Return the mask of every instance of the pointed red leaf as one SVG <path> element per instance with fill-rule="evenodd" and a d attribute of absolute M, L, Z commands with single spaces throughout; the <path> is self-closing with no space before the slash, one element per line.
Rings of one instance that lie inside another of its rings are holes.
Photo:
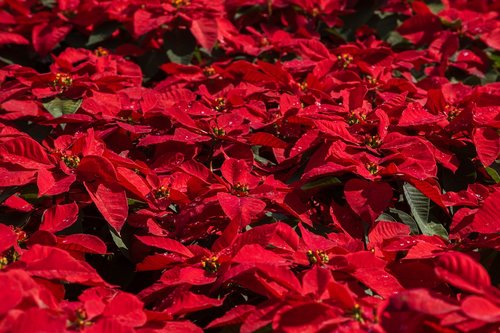
<path fill-rule="evenodd" d="M 10 249 L 13 246 L 17 243 L 17 236 L 12 227 L 8 226 L 4 224 L 0 223 L 0 254 L 6 250 Z"/>
<path fill-rule="evenodd" d="M 20 261 L 26 264 L 24 269 L 32 275 L 48 279 L 60 280 L 72 283 L 77 283 L 87 285 L 107 285 L 94 269 L 86 262 L 77 260 L 64 250 L 52 247 L 38 245 L 36 244 L 23 254 Z"/>
<path fill-rule="evenodd" d="M 254 134 L 250 136 L 249 141 L 252 145 L 259 145 L 271 147 L 276 148 L 287 148 L 288 144 L 284 141 L 269 133 L 261 132 Z"/>
<path fill-rule="evenodd" d="M 143 310 L 143 303 L 134 295 L 123 292 L 119 292 L 118 294 L 113 297 L 104 310 L 103 316 L 110 317 L 124 326 L 133 327 L 141 326 L 146 323 L 147 319 L 146 315 Z"/>
<path fill-rule="evenodd" d="M 78 205 L 74 202 L 69 204 L 57 205 L 51 207 L 44 212 L 43 218 L 42 222 L 40 226 L 40 230 L 45 230 L 54 233 L 65 229 L 69 227 L 74 223 L 75 223 L 78 217 Z"/>
<path fill-rule="evenodd" d="M 482 127 L 478 128 L 475 128 L 473 132 L 473 141 L 476 147 L 477 153 L 480 160 L 485 167 L 490 166 L 495 160 L 499 158 L 500 152 L 500 136 L 496 130 L 492 128 L 487 128 Z"/>
<path fill-rule="evenodd" d="M 391 204 L 393 192 L 392 188 L 389 184 L 381 182 L 372 182 L 360 179 L 352 179 L 347 182 L 344 190 L 346 199 L 352 210 L 367 222 L 372 222 Z"/>
<path fill-rule="evenodd" d="M 47 54 L 61 42 L 72 29 L 71 25 L 59 25 L 52 23 L 43 23 L 35 26 L 32 31 L 32 40 L 34 48 L 39 54 L 43 56 Z"/>
<path fill-rule="evenodd" d="M 190 29 L 193 35 L 201 46 L 211 53 L 211 51 L 217 41 L 218 35 L 218 27 L 217 20 L 210 18 L 201 18 L 192 21 Z"/>
<path fill-rule="evenodd" d="M 489 287 L 491 284 L 490 278 L 488 273 L 483 266 L 482 266 L 469 256 L 465 254 L 457 252 L 448 252 L 439 256 L 436 263 L 435 271 L 437 275 L 441 280 L 454 286 L 460 289 L 479 294 L 484 293 L 485 288 Z"/>
<path fill-rule="evenodd" d="M 125 191 L 115 184 L 96 183 L 84 182 L 84 185 L 89 195 L 94 203 L 107 222 L 119 233 L 124 224 L 128 214 L 128 205 Z"/>
<path fill-rule="evenodd" d="M 471 318 L 483 321 L 494 323 L 500 323 L 500 307 L 497 305 L 482 297 L 472 295 L 466 298 L 461 304 L 461 308 L 464 313 Z"/>
<path fill-rule="evenodd" d="M 240 227 L 244 227 L 249 224 L 250 224 L 252 219 L 254 218 L 264 210 L 266 206 L 266 203 L 258 199 L 253 198 L 249 197 L 240 197 L 232 195 L 227 193 L 219 192 L 217 195 L 218 200 L 225 214 L 232 220 L 240 222 Z"/>

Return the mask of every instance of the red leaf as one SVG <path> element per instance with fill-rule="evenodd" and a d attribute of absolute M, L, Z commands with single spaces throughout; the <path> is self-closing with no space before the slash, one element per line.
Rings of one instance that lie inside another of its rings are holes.
<path fill-rule="evenodd" d="M 231 185 L 235 185 L 239 183 L 242 185 L 247 185 L 251 188 L 255 187 L 258 182 L 258 178 L 250 174 L 250 168 L 248 164 L 243 160 L 238 160 L 230 158 L 225 160 L 221 168 L 222 175 Z"/>
<path fill-rule="evenodd" d="M 60 280 L 72 283 L 77 283 L 87 285 L 107 285 L 94 269 L 86 262 L 77 260 L 64 250 L 52 247 L 44 246 L 35 244 L 30 249 L 23 253 L 20 261 L 26 264 L 24 269 L 32 275 L 43 278 Z"/>
<path fill-rule="evenodd" d="M 133 333 L 137 332 L 133 328 L 123 325 L 117 321 L 112 318 L 103 318 L 89 326 L 85 326 L 82 332 L 85 333 L 105 333 L 109 332 L 118 333 Z"/>
<path fill-rule="evenodd" d="M 78 215 L 78 206 L 74 201 L 73 203 L 61 205 L 56 205 L 51 207 L 44 212 L 43 218 L 42 222 L 40 226 L 40 230 L 45 230 L 54 233 L 65 229 L 69 227 L 76 222 Z"/>
<path fill-rule="evenodd" d="M 431 315 L 440 315 L 452 312 L 458 310 L 458 306 L 449 303 L 442 299 L 430 294 L 429 290 L 423 289 L 417 289 L 413 290 L 406 290 L 390 298 L 390 302 L 394 307 L 396 309 L 405 308 Z"/>
<path fill-rule="evenodd" d="M 385 240 L 400 236 L 408 236 L 410 233 L 410 227 L 404 224 L 396 222 L 391 222 L 381 221 L 376 223 L 369 233 L 368 236 L 370 247 L 373 247 L 381 244 Z"/>
<path fill-rule="evenodd" d="M 164 272 L 161 277 L 159 281 L 164 284 L 170 287 L 183 284 L 196 285 L 204 285 L 212 283 L 215 281 L 216 277 L 212 275 L 207 275 L 207 272 L 200 267 L 183 267 L 177 266 Z"/>
<path fill-rule="evenodd" d="M 19 165 L 26 169 L 48 169 L 53 167 L 52 163 L 43 147 L 36 141 L 28 137 L 23 136 L 4 142 L 0 148 L 0 159 L 13 164 Z"/>
<path fill-rule="evenodd" d="M 435 272 L 441 280 L 458 288 L 474 293 L 480 294 L 484 293 L 485 288 L 489 287 L 491 284 L 490 278 L 486 269 L 468 255 L 457 252 L 448 252 L 439 256 L 436 263 Z"/>
<path fill-rule="evenodd" d="M 352 179 L 346 183 L 344 190 L 347 202 L 348 202 L 352 210 L 355 212 L 367 222 L 372 222 L 391 204 L 393 192 L 392 188 L 389 184 L 380 182 L 371 182 L 366 180 L 356 179 Z"/>
<path fill-rule="evenodd" d="M 297 305 L 297 306 L 290 307 L 284 311 L 279 312 L 273 320 L 273 329 L 277 331 L 291 333 L 310 333 L 319 332 L 323 325 L 333 318 L 339 317 L 338 315 L 331 306 L 324 303 L 311 302 Z"/>
<path fill-rule="evenodd" d="M 226 326 L 240 324 L 245 321 L 248 316 L 255 308 L 256 306 L 243 304 L 244 305 L 237 305 L 231 309 L 227 311 L 224 315 L 214 320 L 208 325 L 205 327 L 206 329 Z"/>
<path fill-rule="evenodd" d="M 485 233 L 498 233 L 500 230 L 499 215 L 500 217 L 500 188 L 496 188 L 494 192 L 490 194 L 473 218 L 472 224 L 474 232 Z"/>
<path fill-rule="evenodd" d="M 193 257 L 193 253 L 189 249 L 179 242 L 175 240 L 166 237 L 152 236 L 136 236 L 137 239 L 146 245 L 162 249 L 171 252 L 177 253 L 189 258 Z"/>
<path fill-rule="evenodd" d="M 433 39 L 436 33 L 441 30 L 441 26 L 440 21 L 438 17 L 432 14 L 428 14 L 426 15 L 416 15 L 411 17 L 403 22 L 399 28 L 397 29 L 400 34 L 411 42 L 418 45 L 429 44 Z"/>
<path fill-rule="evenodd" d="M 84 185 L 89 195 L 102 215 L 111 226 L 119 233 L 124 224 L 128 214 L 128 205 L 125 191 L 120 188 L 120 186 L 113 184 L 96 183 L 84 182 Z"/>
<path fill-rule="evenodd" d="M 473 132 L 473 141 L 476 147 L 477 153 L 480 160 L 485 167 L 489 166 L 499 157 L 500 153 L 500 137 L 496 130 L 492 128 L 487 128 L 481 127 L 479 128 L 475 128 Z"/>
<path fill-rule="evenodd" d="M 10 249 L 13 246 L 17 243 L 17 236 L 13 229 L 10 227 L 4 224 L 0 223 L 0 254 L 6 250 Z"/>
<path fill-rule="evenodd" d="M 76 176 L 73 174 L 68 175 L 61 172 L 59 173 L 55 173 L 44 169 L 40 169 L 37 174 L 37 178 L 38 196 L 40 197 L 44 195 L 50 196 L 68 192 L 70 187 L 74 182 L 76 180 Z"/>
<path fill-rule="evenodd" d="M 209 308 L 221 306 L 223 302 L 223 299 L 216 299 L 210 298 L 204 295 L 198 294 L 193 293 L 188 291 L 179 291 L 179 289 L 173 292 L 171 296 L 173 300 L 171 305 L 166 311 L 175 315 L 185 314 L 198 311 Z"/>
<path fill-rule="evenodd" d="M 114 166 L 110 160 L 105 157 L 96 155 L 86 155 L 81 161 L 78 166 L 77 171 L 80 177 L 81 177 L 86 181 L 92 181 L 96 180 L 100 182 L 115 182 L 117 179 L 117 175 Z"/>
<path fill-rule="evenodd" d="M 287 261 L 282 257 L 278 255 L 271 251 L 265 249 L 261 246 L 257 244 L 249 244 L 243 246 L 236 254 L 232 259 L 232 262 L 239 263 L 265 263 L 273 265 L 286 265 Z"/>
<path fill-rule="evenodd" d="M 19 170 L 19 168 L 15 166 L 9 166 L 8 168 L 0 167 L 0 187 L 6 187 L 20 185 L 25 185 L 35 180 L 36 170 Z"/>
<path fill-rule="evenodd" d="M 201 18 L 192 21 L 190 29 L 193 35 L 201 46 L 210 52 L 214 46 L 217 41 L 218 35 L 218 27 L 217 20 L 210 18 Z"/>
<path fill-rule="evenodd" d="M 53 21 L 49 23 L 43 23 L 38 25 L 33 28 L 32 35 L 32 40 L 35 51 L 37 51 L 41 56 L 48 54 L 52 49 L 56 47 L 58 43 L 62 41 L 71 30 L 73 26 L 69 25 L 54 24 Z"/>
<path fill-rule="evenodd" d="M 21 283 L 14 277 L 7 273 L 0 273 L 0 284 L 2 287 L 2 291 L 0 294 L 0 315 L 4 314 L 13 308 L 20 303 L 23 297 L 23 287 Z M 1 248 L 0 252 L 2 252 Z"/>
<path fill-rule="evenodd" d="M 250 136 L 249 141 L 252 145 L 259 145 L 271 147 L 276 148 L 287 148 L 288 144 L 284 141 L 280 139 L 269 133 L 261 132 L 254 134 Z"/>
<path fill-rule="evenodd" d="M 51 309 L 31 308 L 23 312 L 22 311 L 8 331 L 15 333 L 27 333 L 40 332 L 63 333 L 67 332 L 66 327 L 66 317 L 62 315 L 58 315 Z"/>
<path fill-rule="evenodd" d="M 88 234 L 73 234 L 65 236 L 61 239 L 58 239 L 58 247 L 70 251 L 75 251 L 85 253 L 101 254 L 102 255 L 106 254 L 107 252 L 106 244 L 99 238 L 95 236 Z"/>
<path fill-rule="evenodd" d="M 261 200 L 249 197 L 240 197 L 232 195 L 227 193 L 219 192 L 217 195 L 218 200 L 224 212 L 231 220 L 238 221 L 242 228 L 251 223 L 252 218 L 254 218 L 265 209 L 266 205 L 265 202 L 261 201 Z"/>
<path fill-rule="evenodd" d="M 462 310 L 465 314 L 471 318 L 483 321 L 494 323 L 500 322 L 500 307 L 484 298 L 477 296 L 469 296 L 462 302 L 461 306 Z"/>
<path fill-rule="evenodd" d="M 349 126 L 345 122 L 341 121 L 318 120 L 314 120 L 314 123 L 318 129 L 320 131 L 330 136 L 352 143 L 357 143 L 360 141 L 350 134 L 347 128 Z"/>
<path fill-rule="evenodd" d="M 113 297 L 104 310 L 103 315 L 104 316 L 110 317 L 124 326 L 133 327 L 141 326 L 146 323 L 147 319 L 146 315 L 143 310 L 143 303 L 134 295 L 123 292 L 119 292 L 118 294 Z"/>
<path fill-rule="evenodd" d="M 399 121 L 398 126 L 407 127 L 412 126 L 416 126 L 430 124 L 435 124 L 440 121 L 445 119 L 443 115 L 438 116 L 427 112 L 419 103 L 415 102 L 413 103 L 409 103 L 405 110 L 403 112 Z"/>
<path fill-rule="evenodd" d="M 0 45 L 12 44 L 25 45 L 29 44 L 29 42 L 26 38 L 19 34 L 10 32 L 0 32 Z"/>

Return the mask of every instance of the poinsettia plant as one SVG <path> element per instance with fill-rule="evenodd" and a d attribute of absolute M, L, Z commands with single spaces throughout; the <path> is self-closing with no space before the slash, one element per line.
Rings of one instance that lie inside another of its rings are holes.
<path fill-rule="evenodd" d="M 0 281 L 0 333 L 211 332 L 414 332 L 498 332 L 500 321 L 500 7 L 499 1 L 422 0 L 406 1 L 290 0 L 268 1 L 223 0 L 107 1 L 79 0 L 7 0 L 0 3 Z"/>

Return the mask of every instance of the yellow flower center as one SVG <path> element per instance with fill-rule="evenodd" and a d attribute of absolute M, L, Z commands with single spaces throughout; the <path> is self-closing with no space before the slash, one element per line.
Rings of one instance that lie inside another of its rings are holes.
<path fill-rule="evenodd" d="M 353 57 L 348 53 L 344 53 L 342 54 L 337 56 L 338 62 L 339 60 L 339 65 L 345 69 L 346 68 L 352 63 L 353 59 Z"/>
<path fill-rule="evenodd" d="M 238 182 L 233 187 L 233 192 L 238 196 L 244 196 L 248 195 L 249 191 L 249 188 L 247 184 L 242 184 Z"/>
<path fill-rule="evenodd" d="M 212 257 L 206 257 L 202 259 L 201 264 L 202 268 L 206 271 L 210 273 L 214 273 L 217 272 L 220 266 L 219 260 L 218 257 L 214 256 L 210 256 Z"/>
<path fill-rule="evenodd" d="M 366 145 L 372 148 L 376 148 L 380 146 L 381 142 L 380 136 L 376 135 L 373 136 L 370 135 L 366 137 L 364 141 L 365 145 Z"/>
<path fill-rule="evenodd" d="M 226 101 L 223 97 L 219 97 L 215 99 L 215 104 L 216 104 L 214 108 L 216 109 L 214 110 L 221 112 L 219 111 L 224 111 L 226 108 Z"/>
<path fill-rule="evenodd" d="M 172 0 L 172 5 L 177 8 L 181 8 L 181 7 L 190 5 L 190 1 L 188 0 Z"/>
<path fill-rule="evenodd" d="M 167 187 L 163 186 L 160 186 L 159 188 L 154 191 L 154 197 L 157 199 L 168 198 L 170 195 L 170 191 Z"/>
<path fill-rule="evenodd" d="M 462 111 L 463 110 L 455 106 L 448 104 L 445 107 L 445 111 L 447 114 L 447 120 L 450 121 L 454 120 Z"/>
<path fill-rule="evenodd" d="M 372 162 L 367 162 L 369 163 L 365 163 L 365 167 L 370 173 L 370 174 L 374 175 L 379 172 L 379 167 L 376 163 Z"/>
<path fill-rule="evenodd" d="M 94 54 L 98 57 L 103 57 L 109 55 L 109 51 L 101 47 L 98 47 L 94 52 Z"/>
<path fill-rule="evenodd" d="M 306 254 L 311 265 L 318 263 L 321 264 L 327 264 L 329 261 L 329 256 L 322 250 L 318 250 L 312 251 L 314 250 L 307 250 Z"/>
<path fill-rule="evenodd" d="M 66 165 L 68 167 L 72 169 L 73 169 L 77 168 L 80 162 L 80 158 L 78 156 L 74 155 L 63 155 L 62 154 L 61 159 Z"/>
<path fill-rule="evenodd" d="M 68 89 L 72 84 L 73 81 L 71 76 L 69 74 L 63 73 L 57 73 L 52 83 L 55 88 L 60 88 L 58 89 L 64 90 Z"/>
<path fill-rule="evenodd" d="M 210 66 L 205 66 L 203 69 L 203 74 L 208 77 L 212 76 L 216 74 L 216 71 L 214 67 Z"/>

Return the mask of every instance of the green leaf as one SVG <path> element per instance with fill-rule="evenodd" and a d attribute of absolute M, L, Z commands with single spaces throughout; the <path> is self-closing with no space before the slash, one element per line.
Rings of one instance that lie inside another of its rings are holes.
<path fill-rule="evenodd" d="M 252 149 L 254 160 L 266 166 L 272 166 L 276 165 L 276 164 L 269 160 L 259 155 L 259 151 L 261 146 L 257 145 L 253 145 L 251 149 Z"/>
<path fill-rule="evenodd" d="M 56 4 L 56 0 L 42 0 L 40 1 L 43 6 L 51 9 L 54 8 Z"/>
<path fill-rule="evenodd" d="M 494 168 L 490 167 L 487 167 L 485 168 L 490 177 L 494 180 L 496 184 L 500 183 L 500 177 L 498 173 Z"/>
<path fill-rule="evenodd" d="M 409 226 L 412 234 L 420 234 L 418 226 L 416 222 L 410 215 L 403 211 L 397 209 L 391 208 L 390 209 L 390 213 L 395 214 L 400 221 L 405 224 Z"/>
<path fill-rule="evenodd" d="M 447 238 L 447 233 L 445 228 L 441 224 L 429 221 L 430 213 L 430 199 L 417 189 L 410 184 L 406 182 L 403 186 L 404 193 L 408 204 L 410 207 L 413 217 L 422 233 L 426 235 L 438 235 Z"/>
<path fill-rule="evenodd" d="M 334 185 L 339 185 L 343 183 L 336 177 L 324 177 L 312 181 L 305 184 L 300 188 L 303 190 L 307 190 L 326 187 Z"/>
<path fill-rule="evenodd" d="M 376 220 L 377 221 L 384 221 L 397 222 L 397 221 L 393 216 L 385 212 L 380 215 L 379 216 Z"/>
<path fill-rule="evenodd" d="M 54 118 L 60 117 L 66 114 L 74 114 L 78 110 L 82 103 L 82 99 L 77 100 L 65 99 L 61 99 L 57 97 L 50 101 L 42 104 L 48 112 L 52 114 Z"/>
<path fill-rule="evenodd" d="M 124 242 L 122 238 L 124 236 L 120 236 L 114 229 L 115 228 L 110 227 L 109 230 L 112 237 L 113 241 L 123 255 L 128 258 L 129 256 L 129 251 L 127 246 Z"/>
<path fill-rule="evenodd" d="M 101 25 L 100 25 L 94 29 L 92 33 L 91 33 L 87 42 L 87 46 L 92 46 L 96 44 L 100 43 L 111 37 L 113 33 L 120 25 L 118 22 L 107 22 Z"/>
<path fill-rule="evenodd" d="M 427 5 L 433 14 L 437 14 L 443 10 L 444 9 L 444 5 L 441 3 L 429 3 Z"/>

